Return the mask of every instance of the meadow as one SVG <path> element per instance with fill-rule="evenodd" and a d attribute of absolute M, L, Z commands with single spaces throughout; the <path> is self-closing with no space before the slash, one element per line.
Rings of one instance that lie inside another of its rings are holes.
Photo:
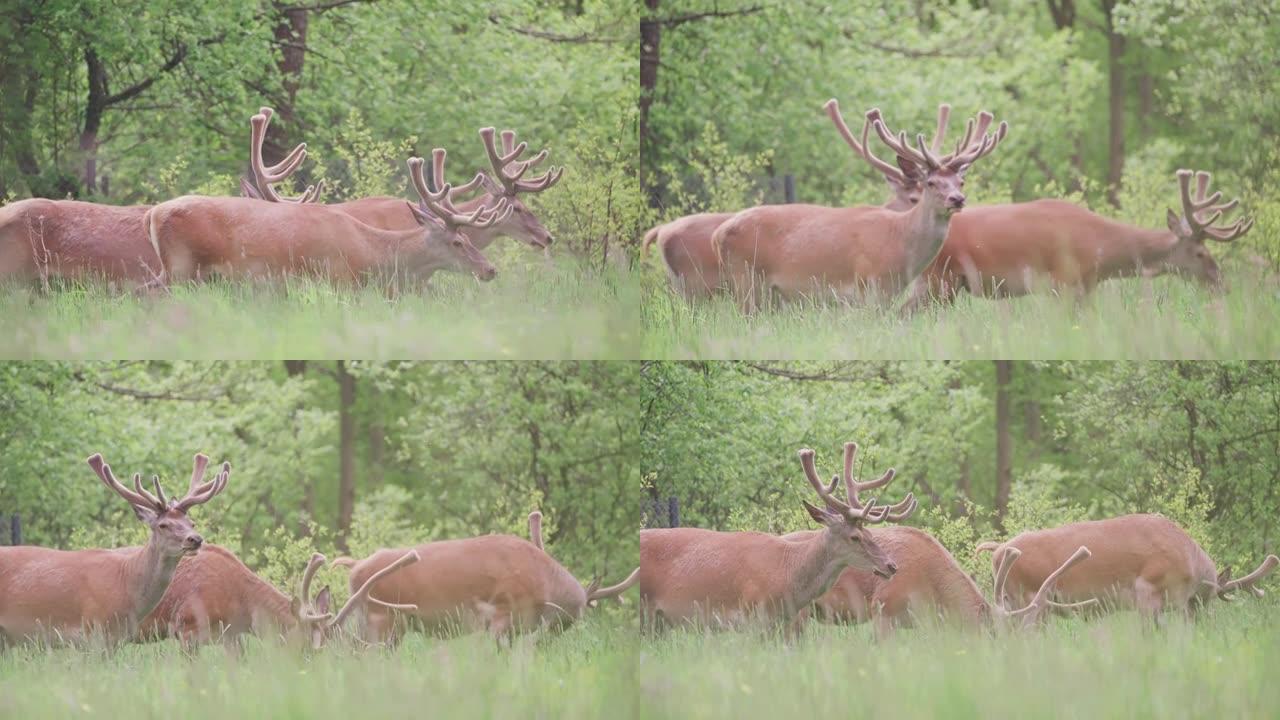
<path fill-rule="evenodd" d="M 139 358 L 188 359 L 390 358 L 457 359 L 617 359 L 638 357 L 640 342 L 638 331 L 639 284 L 620 271 L 588 269 L 571 258 L 546 259 L 505 247 L 511 253 L 497 263 L 500 274 L 487 284 L 459 274 L 437 273 L 425 288 L 395 292 L 378 284 L 355 289 L 297 276 L 273 283 L 219 282 L 174 286 L 171 293 L 143 296 L 117 291 L 102 283 L 56 283 L 46 290 L 32 285 L 0 287 L 0 356 L 12 359 Z"/>
<path fill-rule="evenodd" d="M 665 275 L 647 272 L 645 300 L 641 307 L 645 357 L 674 359 L 697 358 L 736 359 L 1057 359 L 1262 359 L 1280 356 L 1280 284 L 1256 270 L 1226 267 L 1229 290 L 1217 295 L 1175 278 L 1107 282 L 1084 300 L 1047 293 L 1017 298 L 994 300 L 962 294 L 950 305 L 935 303 L 907 317 L 890 307 L 871 307 L 829 302 L 795 302 L 744 317 L 728 295 L 690 306 L 667 288 Z"/>
<path fill-rule="evenodd" d="M 249 640 L 237 658 L 218 645 L 203 647 L 194 657 L 185 656 L 175 642 L 90 650 L 19 647 L 0 652 L 0 716 L 27 719 L 81 717 L 189 718 L 260 717 L 283 718 L 325 717 L 590 718 L 639 716 L 635 671 L 637 630 L 619 613 L 595 613 L 558 636 L 520 638 L 508 649 L 501 649 L 484 633 L 442 641 L 411 632 L 398 648 L 362 650 L 341 642 L 309 655 L 271 642 Z"/>
<path fill-rule="evenodd" d="M 1144 626 L 1135 613 L 1119 613 L 1094 620 L 1056 619 L 1039 631 L 997 634 L 937 626 L 903 630 L 882 644 L 874 641 L 870 626 L 838 627 L 810 624 L 804 636 L 790 643 L 762 631 L 708 634 L 695 631 L 674 631 L 646 642 L 640 649 L 639 672 L 642 718 L 779 718 L 801 713 L 808 717 L 953 718 L 1273 718 L 1280 700 L 1280 687 L 1271 680 L 1280 656 L 1280 604 L 1249 599 L 1230 604 L 1216 603 L 1194 623 L 1174 618 L 1159 630 Z"/>

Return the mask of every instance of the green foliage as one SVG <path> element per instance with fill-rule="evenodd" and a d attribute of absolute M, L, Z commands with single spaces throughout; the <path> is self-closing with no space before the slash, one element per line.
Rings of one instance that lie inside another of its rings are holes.
<path fill-rule="evenodd" d="M 663 174 L 671 179 L 668 220 L 684 215 L 700 212 L 717 212 L 734 211 L 762 203 L 763 194 L 757 186 L 757 177 L 771 164 L 772 152 L 767 150 L 754 155 L 736 155 L 721 137 L 715 123 L 708 121 L 703 127 L 696 143 L 687 157 L 681 158 L 682 164 L 668 163 L 663 169 Z"/>
<path fill-rule="evenodd" d="M 405 196 L 408 185 L 407 172 L 402 172 L 407 158 L 412 155 L 418 138 L 411 136 L 401 142 L 376 138 L 364 119 L 359 107 L 351 107 L 336 139 L 335 152 L 342 164 L 337 178 L 331 180 L 326 200 L 330 202 L 373 196 Z M 466 181 L 455 169 L 451 182 Z M 326 175 L 336 170 L 326 167 Z"/>

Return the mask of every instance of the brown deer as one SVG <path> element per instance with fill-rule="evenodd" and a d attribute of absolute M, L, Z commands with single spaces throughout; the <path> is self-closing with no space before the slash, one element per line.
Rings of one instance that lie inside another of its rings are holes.
<path fill-rule="evenodd" d="M 148 232 L 162 262 L 162 276 L 154 286 L 195 279 L 211 273 L 235 276 L 264 276 L 312 273 L 340 282 L 360 282 L 370 274 L 385 273 L 425 279 L 438 270 L 469 271 L 482 280 L 491 280 L 497 271 L 462 232 L 468 228 L 498 225 L 511 210 L 506 199 L 464 214 L 450 201 L 451 186 L 444 181 L 445 150 L 433 150 L 437 186 L 429 185 L 423 177 L 422 158 L 409 158 L 410 175 L 421 202 L 417 206 L 406 203 L 418 226 L 415 230 L 383 230 L 365 224 L 332 206 L 288 203 L 265 203 L 254 199 L 186 196 L 156 206 L 147 216 Z"/>
<path fill-rule="evenodd" d="M 207 544 L 200 553 L 181 560 L 163 597 L 141 624 L 138 636 L 144 639 L 176 638 L 188 649 L 216 638 L 232 647 L 243 634 L 279 635 L 291 640 L 305 640 L 312 649 L 319 649 L 366 597 L 374 581 L 417 561 L 416 554 L 409 552 L 386 567 L 353 593 L 336 615 L 330 611 L 332 600 L 328 586 L 312 597 L 310 589 L 314 575 L 325 562 L 324 555 L 314 553 L 303 574 L 300 594 L 291 598 L 254 573 L 228 549 Z M 414 606 L 401 606 L 402 610 L 412 610 Z"/>
<path fill-rule="evenodd" d="M 152 205 L 118 206 L 79 201 L 33 198 L 12 203 L 0 209 L 0 279 L 12 277 L 38 281 L 46 287 L 50 278 L 85 279 L 102 278 L 113 284 L 135 286 L 153 281 L 160 273 L 161 263 L 147 235 L 144 219 Z M 306 155 L 304 143 L 297 146 L 282 162 L 267 169 L 266 177 L 277 183 L 296 170 Z M 242 192 L 253 192 L 255 197 L 262 196 L 241 179 Z M 252 148 L 260 148 L 260 140 L 254 137 Z"/>
<path fill-rule="evenodd" d="M 766 293 L 776 293 L 785 300 L 821 292 L 844 298 L 893 297 L 909 285 L 932 263 L 945 240 L 951 216 L 964 207 L 963 176 L 972 164 L 993 150 L 1007 134 L 1007 123 L 1001 122 L 994 134 L 987 134 L 993 116 L 983 111 L 976 121 L 968 120 L 967 131 L 954 152 L 938 158 L 925 143 L 923 134 L 916 135 L 917 148 L 910 147 L 904 131 L 895 138 L 886 126 L 877 108 L 868 112 L 861 145 L 866 157 L 868 125 L 895 152 L 902 175 L 923 188 L 918 204 L 902 212 L 876 207 L 833 208 L 800 204 L 756 207 L 742 212 L 723 223 L 712 235 L 723 269 L 744 312 L 754 311 Z"/>
<path fill-rule="evenodd" d="M 126 549 L 92 549 L 67 551 L 32 546 L 0 547 L 0 638 L 15 641 L 30 639 L 76 641 L 100 634 L 110 644 L 133 637 L 139 623 L 162 598 L 182 557 L 195 555 L 205 542 L 188 517 L 189 510 L 214 498 L 226 487 L 231 466 L 227 462 L 210 482 L 202 482 L 209 458 L 196 453 L 188 492 L 178 500 L 165 496 L 157 476 L 152 478 L 153 494 L 143 487 L 140 473 L 133 476 L 133 490 L 121 484 L 98 453 L 87 460 L 102 482 L 128 502 L 138 519 L 151 529 L 146 546 Z"/>
<path fill-rule="evenodd" d="M 435 635 L 486 629 L 499 643 L 508 642 L 512 635 L 544 628 L 559 630 L 571 625 L 600 600 L 618 597 L 638 581 L 639 568 L 617 585 L 602 588 L 596 580 L 585 586 L 541 547 L 540 512 L 530 516 L 531 541 L 511 535 L 493 535 L 425 543 L 412 548 L 422 560 L 411 569 L 378 581 L 375 573 L 406 551 L 383 549 L 360 561 L 341 556 L 332 565 L 350 568 L 350 587 L 376 585 L 377 596 L 367 595 L 364 604 L 366 638 L 375 641 L 397 641 L 404 628 L 403 619 L 411 618 Z"/>
<path fill-rule="evenodd" d="M 1014 597 L 1027 597 L 1062 560 L 1071 546 L 1088 545 L 1096 557 L 1088 566 L 1064 574 L 1057 586 L 1058 595 L 1070 601 L 1098 596 L 1109 607 L 1135 609 L 1157 623 L 1166 609 L 1178 610 L 1189 616 L 1215 596 L 1228 601 L 1231 593 L 1242 588 L 1261 598 L 1263 592 L 1256 584 L 1280 563 L 1276 555 L 1269 555 L 1253 573 L 1231 581 L 1229 569 L 1219 573 L 1212 559 L 1179 525 L 1157 514 L 1134 514 L 1102 520 L 1071 523 L 1055 528 L 1024 532 L 1002 543 L 986 542 L 977 545 L 978 552 L 994 551 L 993 566 L 999 566 L 1005 554 L 1017 549 L 1024 558 L 1009 575 L 1008 592 Z"/>
<path fill-rule="evenodd" d="M 987 601 L 972 578 L 959 566 L 952 555 L 932 535 L 912 527 L 896 526 L 874 530 L 875 540 L 898 561 L 900 571 L 886 579 L 856 568 L 847 568 L 827 592 L 818 598 L 814 605 L 819 617 L 829 622 L 858 623 L 875 620 L 878 637 L 887 638 L 897 627 L 910 627 L 920 617 L 940 617 L 967 627 L 980 627 L 1017 618 L 1026 626 L 1038 622 L 1049 608 L 1081 607 L 1097 603 L 1093 598 L 1073 606 L 1056 603 L 1051 596 L 1057 579 L 1070 567 L 1090 556 L 1089 550 L 1082 546 L 1056 570 L 1043 580 L 1031 598 L 1020 598 L 1025 603 L 1018 611 L 1011 608 L 1004 587 L 1007 569 L 1018 557 L 1012 554 L 1004 558 L 1006 565 L 996 569 L 993 602 Z M 785 539 L 802 540 L 812 531 L 784 534 Z"/>
<path fill-rule="evenodd" d="M 816 474 L 813 450 L 803 449 L 798 453 L 805 476 L 823 502 L 823 508 L 802 502 L 812 518 L 826 528 L 792 540 L 757 532 L 721 532 L 692 528 L 652 529 L 640 531 L 641 568 L 640 573 L 641 600 L 648 625 L 691 623 L 730 627 L 755 619 L 789 623 L 790 632 L 797 632 L 811 603 L 828 590 L 844 567 L 857 567 L 889 579 L 899 571 L 899 564 L 867 526 L 906 518 L 917 506 L 912 493 L 893 506 L 861 501 L 860 493 L 887 485 L 896 475 L 892 468 L 875 481 L 855 482 L 851 473 L 858 446 L 847 442 L 843 477 L 848 501 L 834 497 L 838 477 L 827 487 Z"/>
<path fill-rule="evenodd" d="M 1254 221 L 1243 217 L 1228 225 L 1216 225 L 1223 215 L 1237 206 L 1237 200 L 1219 204 L 1220 191 L 1208 196 L 1209 172 L 1177 171 L 1181 194 L 1182 213 L 1167 210 L 1167 230 L 1139 228 L 1105 217 L 1063 200 L 1047 200 L 974 207 L 954 219 L 940 254 L 913 289 L 912 306 L 931 296 L 949 301 L 960 288 L 977 295 L 992 297 L 1024 295 L 1041 287 L 1087 293 L 1103 280 L 1134 276 L 1153 277 L 1169 272 L 1216 289 L 1222 284 L 1220 270 L 1206 246 L 1206 240 L 1230 243 L 1249 231 Z M 1197 187 L 1193 197 L 1189 183 L 1194 174 Z"/>
<path fill-rule="evenodd" d="M 707 298 L 722 286 L 719 257 L 712 242 L 713 231 L 736 213 L 703 213 L 683 217 L 653 228 L 645 234 L 641 248 L 642 255 L 647 253 L 650 245 L 657 243 L 662 252 L 672 287 L 688 301 Z M 839 111 L 838 101 L 832 98 L 823 107 L 847 144 L 861 157 L 882 173 L 893 194 L 882 207 L 892 210 L 907 210 L 919 201 L 921 189 L 915 180 L 906 176 L 901 169 L 881 160 L 864 148 L 845 123 Z M 939 105 L 937 128 L 931 144 L 932 152 L 939 153 L 950 113 L 950 105 Z"/>

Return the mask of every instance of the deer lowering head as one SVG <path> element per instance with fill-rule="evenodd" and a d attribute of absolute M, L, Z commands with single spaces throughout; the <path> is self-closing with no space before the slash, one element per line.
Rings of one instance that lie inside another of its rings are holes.
<path fill-rule="evenodd" d="M 370 597 L 369 592 L 378 580 L 418 561 L 420 557 L 416 551 L 410 550 L 388 566 L 371 575 L 349 598 L 336 615 L 332 611 L 332 599 L 329 587 L 325 586 L 313 597 L 310 590 L 315 573 L 327 562 L 321 553 L 314 553 L 308 563 L 303 575 L 300 594 L 291 599 L 291 611 L 298 623 L 297 627 L 307 639 L 312 649 L 320 649 L 331 635 L 342 627 L 344 622 L 353 611 L 367 602 L 396 610 L 417 611 L 418 605 L 389 603 Z"/>
<path fill-rule="evenodd" d="M 513 211 L 509 199 L 499 198 L 491 205 L 481 204 L 469 213 L 462 213 L 453 203 L 451 197 L 454 193 L 461 194 L 474 189 L 482 182 L 483 174 L 479 173 L 468 183 L 455 189 L 444 180 L 445 174 L 446 150 L 437 148 L 433 150 L 433 174 L 430 184 L 424 176 L 422 158 L 412 157 L 408 161 L 412 182 L 420 198 L 419 205 L 408 204 L 419 226 L 427 231 L 427 242 L 446 248 L 451 269 L 471 272 L 484 281 L 492 280 L 497 271 L 471 242 L 465 233 L 468 229 L 485 230 L 504 222 Z"/>
<path fill-rule="evenodd" d="M 307 155 L 306 143 L 300 143 L 280 162 L 266 167 L 263 160 L 262 148 L 273 113 L 270 107 L 261 107 L 258 114 L 251 117 L 251 142 L 250 165 L 253 182 L 242 176 L 240 180 L 241 194 L 246 197 L 275 202 L 311 203 L 316 201 L 323 189 L 323 181 L 316 185 L 309 185 L 301 197 L 287 199 L 276 192 L 274 185 L 286 179 L 295 172 Z"/>
<path fill-rule="evenodd" d="M 529 159 L 522 161 L 518 159 L 527 149 L 527 142 L 515 143 L 515 131 L 507 130 L 501 131 L 502 149 L 500 153 L 495 145 L 495 128 L 489 127 L 479 130 L 491 166 L 492 174 L 480 174 L 481 183 L 487 194 L 496 200 L 505 199 L 511 205 L 512 213 L 495 227 L 496 234 L 504 234 L 527 243 L 536 248 L 544 249 L 552 243 L 553 239 L 550 233 L 531 210 L 518 198 L 520 194 L 540 193 L 558 182 L 563 172 L 563 168 L 552 166 L 543 174 L 534 178 L 524 179 L 527 172 L 547 157 L 548 152 L 545 148 Z"/>
<path fill-rule="evenodd" d="M 882 174 L 894 196 L 884 207 L 895 210 L 906 210 L 918 203 L 921 197 L 922 189 L 917 175 L 908 176 L 900 167 L 892 165 L 875 156 L 866 144 L 871 122 L 870 115 L 865 119 L 860 141 L 852 132 L 840 113 L 838 100 L 832 98 L 823 106 L 841 136 L 857 156 L 861 157 Z M 950 105 L 940 104 L 938 111 L 937 125 L 930 146 L 932 153 L 940 152 L 948 123 L 951 109 Z"/>
<path fill-rule="evenodd" d="M 882 577 L 889 578 L 896 572 L 897 566 L 875 540 L 867 526 L 887 521 L 900 521 L 910 515 L 917 505 L 912 492 L 895 505 L 876 505 L 874 498 L 863 502 L 859 493 L 885 486 L 895 478 L 895 470 L 891 468 L 875 481 L 858 482 L 853 479 L 853 467 L 858 448 L 856 443 L 850 442 L 844 445 L 843 479 L 848 502 L 840 500 L 833 495 L 841 476 L 833 476 L 830 485 L 824 484 L 816 472 L 813 450 L 803 449 L 798 453 L 806 477 L 823 502 L 823 508 L 802 500 L 806 510 L 814 520 L 825 526 L 834 539 L 848 566 L 864 570 L 869 570 Z"/>
<path fill-rule="evenodd" d="M 1182 276 L 1198 280 L 1211 287 L 1217 287 L 1221 283 L 1220 269 L 1205 245 L 1206 240 L 1229 243 L 1247 233 L 1253 225 L 1253 218 L 1242 217 L 1230 224 L 1216 225 L 1223 215 L 1236 208 L 1239 200 L 1218 204 L 1222 196 L 1218 191 L 1208 194 L 1211 175 L 1207 172 L 1194 172 L 1184 169 L 1177 172 L 1181 195 L 1182 213 L 1178 214 L 1172 209 L 1167 209 L 1167 224 L 1177 240 L 1164 261 L 1163 270 L 1173 272 Z M 1197 181 L 1194 198 L 1190 186 L 1193 173 Z"/>
<path fill-rule="evenodd" d="M 176 558 L 197 553 L 205 540 L 195 530 L 187 512 L 193 507 L 206 502 L 225 490 L 231 465 L 224 462 L 222 469 L 213 480 L 202 482 L 209 460 L 204 454 L 195 454 L 193 471 L 187 493 L 180 499 L 168 498 L 162 490 L 158 476 L 152 478 L 153 494 L 143 487 L 141 473 L 134 473 L 132 490 L 118 481 L 100 454 L 94 454 L 87 461 L 101 481 L 129 503 L 138 519 L 150 528 L 151 536 L 148 544 L 156 549 L 162 557 Z"/>
<path fill-rule="evenodd" d="M 1020 550 L 1014 547 L 1005 548 L 997 561 L 994 580 L 994 594 L 992 608 L 994 619 L 1007 625 L 1011 623 L 1026 628 L 1040 623 L 1049 609 L 1080 609 L 1096 605 L 1098 601 L 1092 598 L 1084 601 L 1072 603 L 1060 603 L 1052 600 L 1051 596 L 1060 577 L 1073 566 L 1091 557 L 1091 553 L 1087 547 L 1081 545 L 1066 561 L 1045 579 L 1030 602 L 1022 608 L 1011 607 L 1011 599 L 1005 588 L 1012 566 L 1022 554 Z"/>

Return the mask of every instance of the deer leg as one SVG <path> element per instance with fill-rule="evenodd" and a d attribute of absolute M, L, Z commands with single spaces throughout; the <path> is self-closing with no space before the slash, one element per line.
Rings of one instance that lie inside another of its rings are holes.
<path fill-rule="evenodd" d="M 508 649 L 511 647 L 512 625 L 512 619 L 509 613 L 504 611 L 500 611 L 491 618 L 489 625 L 489 631 L 500 649 Z"/>
<path fill-rule="evenodd" d="M 1164 595 L 1158 587 L 1143 578 L 1138 578 L 1135 583 L 1135 604 L 1140 614 L 1151 621 L 1158 627 L 1162 625 L 1162 612 L 1164 608 Z"/>

